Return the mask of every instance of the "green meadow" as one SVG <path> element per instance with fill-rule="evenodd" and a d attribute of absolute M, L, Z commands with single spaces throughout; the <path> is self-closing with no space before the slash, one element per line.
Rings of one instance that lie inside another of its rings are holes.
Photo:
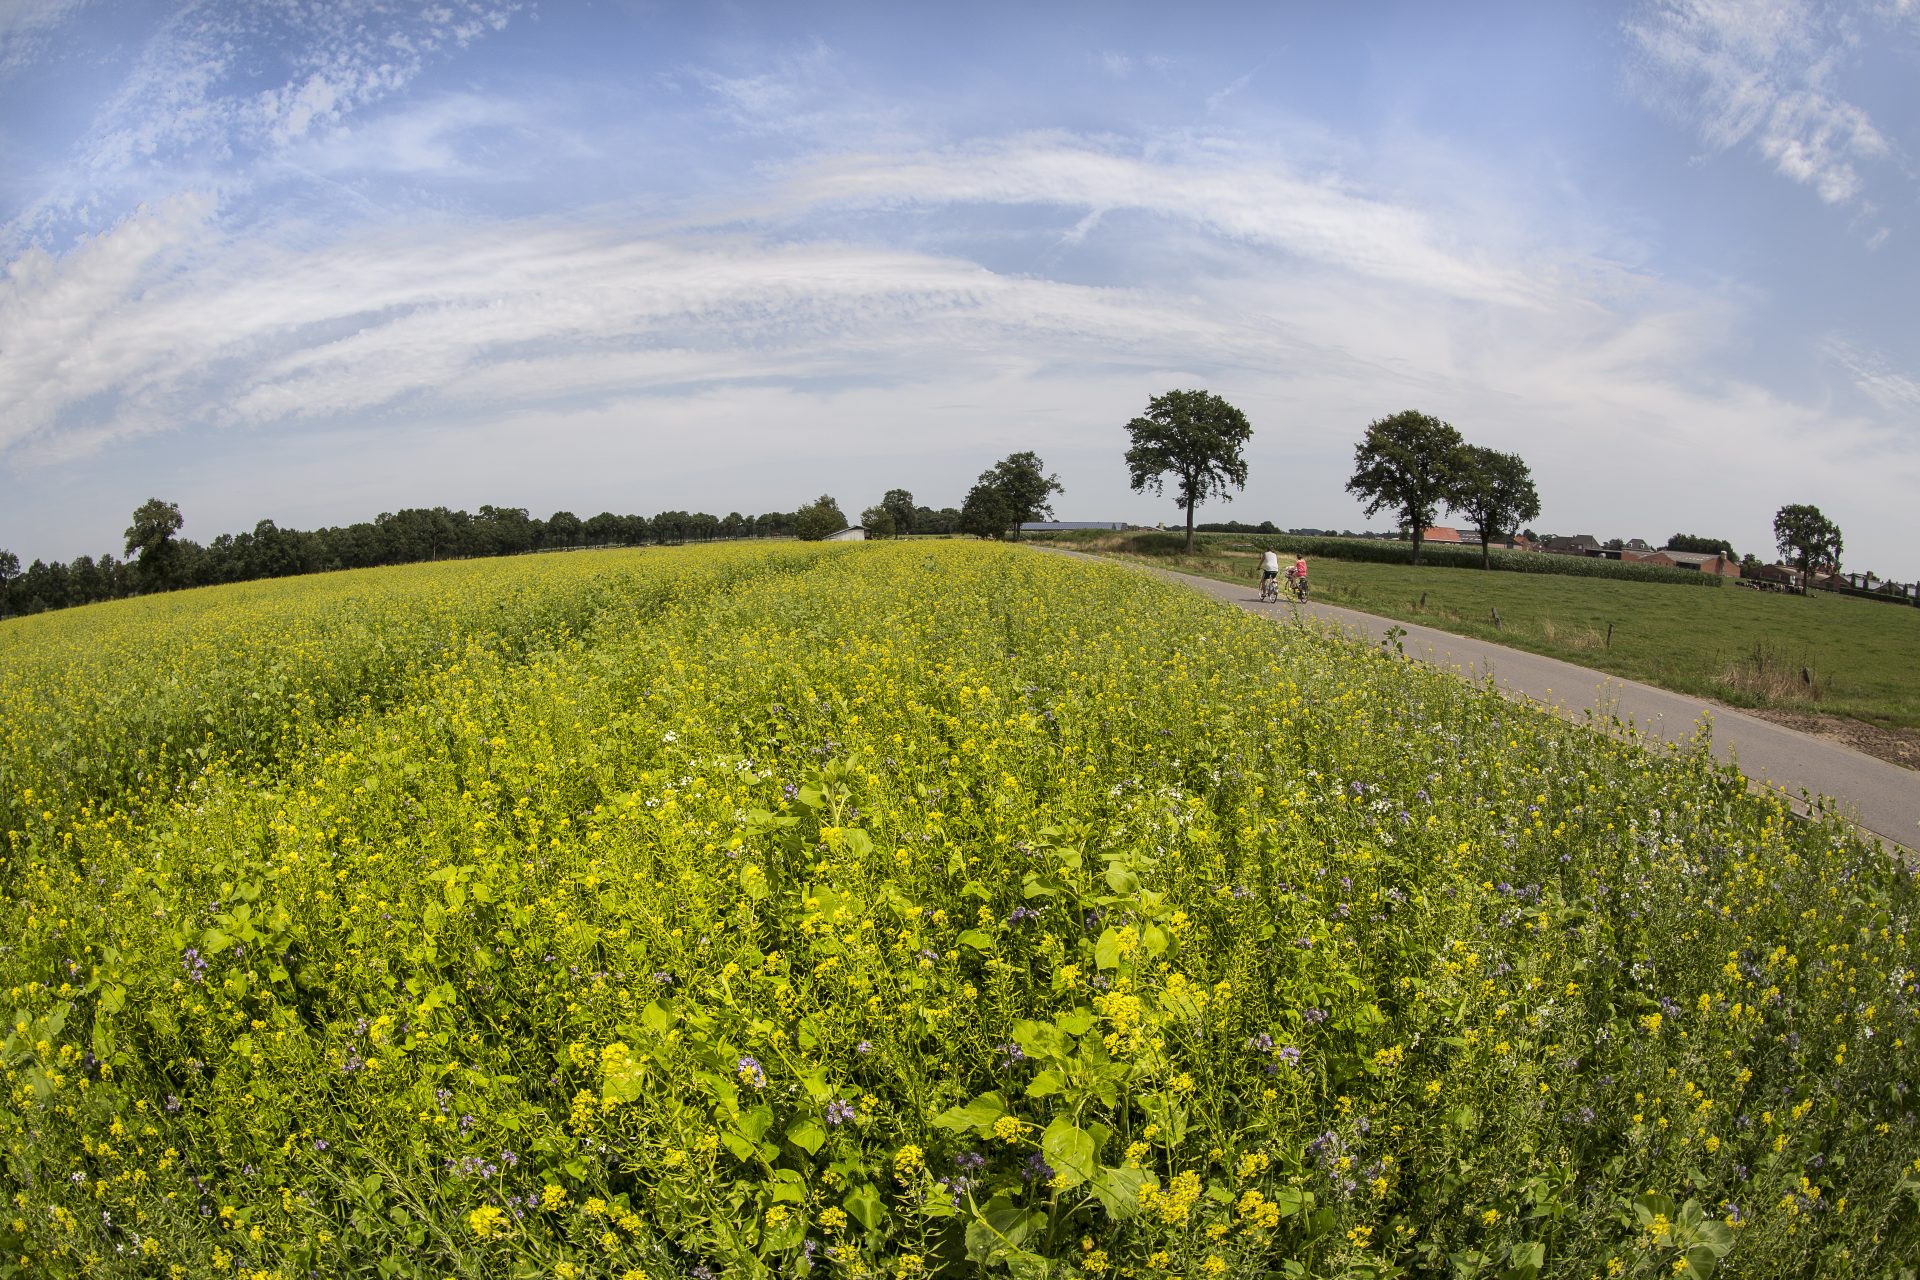
<path fill-rule="evenodd" d="M 1410 566 L 1317 557 L 1310 561 L 1314 600 L 1502 643 L 1655 685 L 1736 705 L 1851 717 L 1888 727 L 1920 728 L 1920 609 L 1817 592 L 1806 597 L 1726 586 L 1716 591 L 1661 583 L 1424 565 Z M 1258 554 L 1244 535 L 1203 535 L 1193 556 L 1162 550 L 1166 542 L 1123 537 L 1075 543 L 1100 552 L 1257 588 Z"/>

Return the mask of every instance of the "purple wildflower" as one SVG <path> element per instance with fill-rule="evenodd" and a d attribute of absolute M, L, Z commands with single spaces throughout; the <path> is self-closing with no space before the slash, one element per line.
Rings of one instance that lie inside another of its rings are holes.
<path fill-rule="evenodd" d="M 826 1123 L 832 1128 L 855 1118 L 856 1110 L 848 1101 L 837 1099 L 828 1104 L 825 1114 Z"/>
<path fill-rule="evenodd" d="M 757 1089 L 764 1089 L 768 1079 L 758 1060 L 749 1055 L 742 1055 L 736 1065 L 736 1074 L 741 1081 Z"/>

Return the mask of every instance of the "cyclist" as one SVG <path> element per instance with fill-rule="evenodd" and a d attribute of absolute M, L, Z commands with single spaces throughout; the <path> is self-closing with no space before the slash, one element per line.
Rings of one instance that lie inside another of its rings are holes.
<path fill-rule="evenodd" d="M 1261 569 L 1261 600 L 1277 599 L 1276 583 L 1279 573 L 1279 562 L 1277 553 L 1269 547 L 1263 555 Z"/>
<path fill-rule="evenodd" d="M 1303 555 L 1297 555 L 1295 562 L 1287 569 L 1286 576 L 1290 587 L 1296 599 L 1304 600 L 1308 592 L 1308 569 Z"/>

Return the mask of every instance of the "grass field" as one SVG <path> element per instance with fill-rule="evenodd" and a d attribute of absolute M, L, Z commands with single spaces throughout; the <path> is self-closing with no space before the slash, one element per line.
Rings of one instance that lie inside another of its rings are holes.
<path fill-rule="evenodd" d="M 1589 578 L 1492 573 L 1469 569 L 1365 563 L 1322 558 L 1310 563 L 1315 600 L 1507 644 L 1655 685 L 1736 705 L 1847 716 L 1890 727 L 1920 727 L 1920 610 L 1820 593 L 1804 597 L 1727 588 L 1715 591 Z M 1195 555 L 1133 555 L 1126 537 L 1065 544 L 1257 588 L 1258 554 L 1238 549 L 1246 540 L 1235 535 L 1210 535 L 1198 543 Z"/>
<path fill-rule="evenodd" d="M 953 1276 L 1203 1278 L 1225 1276 L 1896 1276 L 1920 1251 L 1915 877 L 1829 821 L 1801 822 L 1699 753 L 1642 750 L 1365 646 L 1251 617 L 1130 571 L 987 544 L 948 542 L 592 553 L 362 572 L 170 596 L 0 625 L 0 779 L 9 802 L 0 884 L 0 990 L 7 997 L 0 1276 L 476 1277 Z"/>

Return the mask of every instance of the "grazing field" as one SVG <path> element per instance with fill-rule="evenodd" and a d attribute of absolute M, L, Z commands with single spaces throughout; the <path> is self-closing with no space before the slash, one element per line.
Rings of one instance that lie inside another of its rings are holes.
<path fill-rule="evenodd" d="M 1470 568 L 1398 565 L 1315 558 L 1310 563 L 1314 599 L 1521 648 L 1684 693 L 1713 698 L 1733 705 L 1850 717 L 1891 728 L 1920 729 L 1920 609 L 1820 593 L 1805 597 L 1752 591 L 1730 585 L 1718 590 L 1569 576 L 1488 572 Z M 1257 588 L 1258 556 L 1243 549 L 1250 540 L 1239 535 L 1212 535 L 1196 544 L 1196 554 L 1138 554 L 1138 537 L 1060 543 L 1073 546 Z"/>
<path fill-rule="evenodd" d="M 0 989 L 8 998 L 0 1275 L 481 1276 L 1666 1276 L 1897 1275 L 1920 1251 L 1919 984 L 1912 947 L 1915 878 L 1832 821 L 1801 823 L 1696 752 L 1644 751 L 1374 650 L 1249 617 L 1123 569 L 957 542 L 604 553 L 365 572 L 140 601 L 0 626 L 0 776 L 9 805 L 0 887 Z"/>

